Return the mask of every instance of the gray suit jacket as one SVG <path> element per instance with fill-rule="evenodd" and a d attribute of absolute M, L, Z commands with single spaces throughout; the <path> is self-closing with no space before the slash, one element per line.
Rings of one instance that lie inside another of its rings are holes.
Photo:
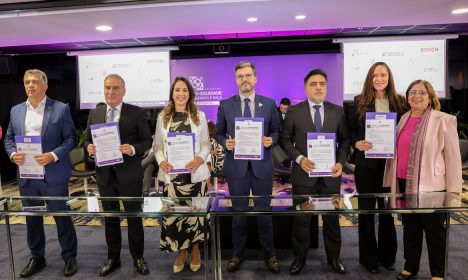
<path fill-rule="evenodd" d="M 286 115 L 285 122 L 280 135 L 280 144 L 283 149 L 294 162 L 292 170 L 291 181 L 293 185 L 306 186 L 312 186 L 316 184 L 318 179 L 315 177 L 310 178 L 306 172 L 295 162 L 296 158 L 301 155 L 307 156 L 307 132 L 316 132 L 313 122 L 309 105 L 307 100 L 306 100 L 292 107 Z M 336 161 L 343 165 L 347 159 L 350 148 L 350 140 L 345 118 L 343 108 L 334 104 L 324 101 L 324 119 L 322 128 L 320 132 L 325 133 L 335 133 L 337 142 Z M 327 186 L 339 186 L 341 183 L 341 176 L 337 178 L 323 177 Z"/>

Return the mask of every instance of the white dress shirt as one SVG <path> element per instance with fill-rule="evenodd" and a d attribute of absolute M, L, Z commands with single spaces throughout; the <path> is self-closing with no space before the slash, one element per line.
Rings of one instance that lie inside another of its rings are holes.
<path fill-rule="evenodd" d="M 115 109 L 112 122 L 119 122 L 123 103 L 121 102 L 120 104 L 113 108 L 115 108 Z M 112 107 L 107 104 L 106 107 L 106 119 Z M 135 155 L 136 151 L 132 144 L 130 146 L 132 150 L 132 154 L 129 156 L 131 156 Z M 107 122 L 107 119 L 106 120 Z"/>
<path fill-rule="evenodd" d="M 323 126 L 324 116 L 324 108 L 323 101 L 319 103 L 315 103 L 309 100 L 308 99 L 309 107 L 312 119 L 315 125 L 315 117 L 316 109 L 312 106 L 319 105 L 321 106 L 319 110 L 320 111 L 321 119 L 322 121 L 321 126 Z"/>
<path fill-rule="evenodd" d="M 115 122 L 119 122 L 120 118 L 120 117 L 122 106 L 123 103 L 121 102 L 120 104 L 115 107 L 113 107 L 117 110 L 114 111 L 114 119 L 111 121 Z M 109 106 L 110 105 L 106 105 L 106 116 L 108 115 L 111 108 L 113 108 Z"/>
<path fill-rule="evenodd" d="M 24 129 L 25 136 L 41 136 L 43 120 L 44 116 L 45 106 L 47 98 L 45 95 L 44 98 L 41 100 L 36 108 L 32 106 L 29 99 L 26 102 L 26 111 Z M 55 163 L 58 159 L 57 155 L 53 152 L 50 152 L 54 158 Z M 15 153 L 14 151 L 10 156 L 10 160 Z"/>
<path fill-rule="evenodd" d="M 323 127 L 324 115 L 324 108 L 323 101 L 319 103 L 315 103 L 310 100 L 308 100 L 310 112 L 313 121 L 315 124 L 315 115 L 316 109 L 312 106 L 319 105 L 321 106 L 319 110 L 321 116 L 322 124 L 321 124 Z M 295 162 L 300 165 L 300 162 L 304 156 L 303 155 L 299 155 L 296 159 Z"/>
<path fill-rule="evenodd" d="M 254 92 L 249 96 L 248 97 L 241 94 L 239 94 L 241 101 L 241 107 L 242 115 L 244 115 L 244 111 L 245 105 L 244 100 L 249 97 L 250 101 L 249 105 L 251 112 L 253 118 L 255 115 L 255 92 Z"/>
<path fill-rule="evenodd" d="M 35 108 L 30 104 L 29 98 L 26 102 L 26 111 L 24 128 L 25 136 L 40 136 L 41 134 L 42 129 L 42 125 L 44 114 L 46 100 L 45 96 L 39 103 L 37 107 Z"/>

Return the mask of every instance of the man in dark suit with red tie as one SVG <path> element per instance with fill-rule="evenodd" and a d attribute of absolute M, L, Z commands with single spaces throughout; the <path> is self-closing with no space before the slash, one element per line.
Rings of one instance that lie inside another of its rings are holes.
<path fill-rule="evenodd" d="M 94 156 L 96 148 L 92 141 L 89 125 L 113 122 L 118 122 L 121 144 L 119 148 L 123 155 L 123 163 L 108 166 L 96 167 L 96 175 L 99 191 L 101 197 L 142 197 L 142 188 L 143 172 L 141 164 L 141 157 L 147 149 L 151 147 L 152 136 L 146 118 L 146 114 L 143 109 L 123 102 L 123 97 L 125 93 L 125 82 L 121 76 L 112 73 L 104 79 L 104 95 L 106 102 L 106 106 L 100 106 L 90 111 L 84 145 L 89 155 Z M 120 219 L 116 217 L 106 217 L 105 222 L 105 232 L 108 249 L 108 259 L 100 269 L 99 276 L 106 276 L 120 266 L 120 252 L 122 239 L 120 225 Z M 137 217 L 128 217 L 128 231 L 129 247 L 137 272 L 143 276 L 149 273 L 148 267 L 143 257 L 144 245 L 144 236 L 142 219 Z M 120 211 L 120 206 L 118 201 L 102 201 L 104 211 Z M 124 206 L 127 211 L 141 211 L 141 202 L 124 202 Z"/>

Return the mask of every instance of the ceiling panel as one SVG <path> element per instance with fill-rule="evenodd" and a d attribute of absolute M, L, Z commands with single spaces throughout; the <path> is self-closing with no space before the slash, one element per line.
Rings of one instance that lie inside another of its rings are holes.
<path fill-rule="evenodd" d="M 63 50 L 124 47 L 199 43 L 218 41 L 236 41 L 254 38 L 297 37 L 326 37 L 330 38 L 359 36 L 444 33 L 468 33 L 468 14 L 454 16 L 450 12 L 453 8 L 468 7 L 467 1 L 427 0 L 394 0 L 390 6 L 387 1 L 361 0 L 348 1 L 336 0 L 235 0 L 213 1 L 182 1 L 178 0 L 154 1 L 123 1 L 116 0 L 111 2 L 139 3 L 135 5 L 115 5 L 103 0 L 87 1 L 73 0 L 75 1 L 39 1 L 44 2 L 91 3 L 95 6 L 77 5 L 73 8 L 36 9 L 0 12 L 0 52 L 7 53 L 13 50 L 37 49 L 42 51 L 62 49 Z M 97 24 L 108 24 L 114 27 L 112 31 L 105 33 L 94 30 Z M 299 14 L 304 14 L 307 18 L 300 21 L 293 18 Z M 258 18 L 258 22 L 250 23 L 245 20 L 253 16 Z M 353 11 L 348 14 L 341 11 Z"/>

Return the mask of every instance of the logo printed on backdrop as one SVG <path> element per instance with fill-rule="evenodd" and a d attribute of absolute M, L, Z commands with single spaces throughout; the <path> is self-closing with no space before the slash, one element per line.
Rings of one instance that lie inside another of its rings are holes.
<path fill-rule="evenodd" d="M 421 53 L 426 53 L 437 52 L 440 50 L 436 47 L 422 47 L 420 50 Z"/>
<path fill-rule="evenodd" d="M 189 80 L 191 84 L 195 91 L 196 90 L 204 90 L 204 83 L 203 81 L 204 77 L 202 76 L 191 76 L 190 75 Z"/>
<path fill-rule="evenodd" d="M 197 75 L 199 76 L 189 76 L 189 80 L 195 92 L 195 101 L 197 105 L 213 105 L 218 106 L 219 102 L 222 98 L 223 91 L 219 88 L 211 87 L 205 87 L 205 81 L 204 76 Z"/>
<path fill-rule="evenodd" d="M 383 57 L 387 56 L 392 57 L 390 56 L 397 57 L 403 57 L 405 55 L 404 51 L 386 51 L 382 52 L 382 54 Z"/>
<path fill-rule="evenodd" d="M 358 49 L 353 49 L 352 52 L 352 56 L 360 56 L 365 55 L 369 55 L 372 53 L 368 50 Z"/>
<path fill-rule="evenodd" d="M 165 62 L 165 60 L 161 58 L 150 58 L 152 59 L 147 59 L 146 63 L 149 64 L 161 64 Z"/>
<path fill-rule="evenodd" d="M 117 69 L 125 68 L 129 68 L 133 66 L 132 65 L 131 63 L 114 63 L 116 64 L 112 64 L 112 68 Z"/>

